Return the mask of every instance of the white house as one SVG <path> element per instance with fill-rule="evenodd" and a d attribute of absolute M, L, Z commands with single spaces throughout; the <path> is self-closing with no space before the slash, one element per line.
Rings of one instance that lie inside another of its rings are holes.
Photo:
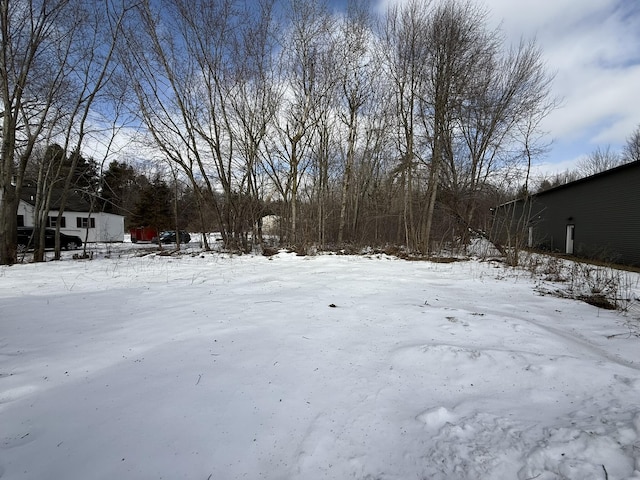
<path fill-rule="evenodd" d="M 71 194 L 69 198 L 61 220 L 60 231 L 66 234 L 79 236 L 83 241 L 91 243 L 98 242 L 124 242 L 124 216 L 101 212 L 91 212 L 90 205 L 79 196 Z M 18 226 L 34 226 L 34 219 L 35 189 L 24 187 L 18 207 Z M 53 201 L 53 209 L 49 210 L 47 227 L 56 227 L 58 212 L 58 203 Z"/>

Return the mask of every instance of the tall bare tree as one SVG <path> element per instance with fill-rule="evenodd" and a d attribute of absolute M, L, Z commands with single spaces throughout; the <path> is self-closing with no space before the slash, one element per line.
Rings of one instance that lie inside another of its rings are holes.
<path fill-rule="evenodd" d="M 64 22 L 70 14 L 71 0 L 0 0 L 0 94 L 2 98 L 2 146 L 0 152 L 0 264 L 13 264 L 16 260 L 17 210 L 26 168 L 34 148 L 42 139 L 43 132 L 53 123 L 59 112 L 57 103 L 66 87 L 65 80 L 66 63 L 60 61 L 60 52 L 64 52 L 70 47 L 66 32 L 70 26 Z"/>
<path fill-rule="evenodd" d="M 277 81 L 278 75 L 274 52 L 276 46 L 274 37 L 275 25 L 274 0 L 260 0 L 258 9 L 254 7 L 246 9 L 244 16 L 248 21 L 243 25 L 233 49 L 235 61 L 233 67 L 233 74 L 236 80 L 228 95 L 231 111 L 231 124 L 233 135 L 236 140 L 238 155 L 241 159 L 238 166 L 238 192 L 243 200 L 236 203 L 236 219 L 248 223 L 254 244 L 262 244 L 262 217 L 264 213 L 263 202 L 266 186 L 262 167 L 264 159 L 265 147 L 269 130 L 275 122 L 275 118 L 283 92 Z M 248 248 L 245 235 L 243 248 Z"/>
<path fill-rule="evenodd" d="M 309 165 L 309 145 L 317 122 L 319 107 L 331 92 L 333 86 L 331 78 L 323 67 L 327 67 L 326 55 L 332 44 L 333 20 L 324 1 L 308 0 L 290 0 L 287 13 L 287 26 L 283 43 L 282 56 L 285 91 L 276 129 L 275 143 L 272 140 L 270 149 L 274 154 L 267 166 L 272 180 L 279 185 L 278 189 L 287 207 L 287 224 L 286 233 L 288 241 L 295 244 L 299 240 L 299 190 Z"/>
<path fill-rule="evenodd" d="M 116 49 L 122 38 L 124 20 L 131 8 L 126 0 L 118 2 L 106 2 L 99 0 L 83 0 L 72 11 L 73 24 L 77 26 L 73 45 L 74 49 L 69 57 L 67 75 L 72 75 L 74 79 L 74 91 L 68 102 L 69 112 L 65 119 L 65 127 L 61 134 L 64 151 L 68 154 L 70 161 L 69 169 L 62 181 L 57 220 L 55 224 L 56 230 L 55 260 L 60 258 L 60 247 L 59 234 L 62 218 L 74 179 L 76 169 L 83 157 L 82 151 L 87 137 L 94 134 L 115 133 L 110 126 L 104 126 L 94 123 L 91 117 L 96 117 L 103 112 L 117 120 L 117 109 L 111 103 L 105 91 L 117 67 L 114 60 Z M 40 220 L 41 234 L 39 245 L 44 245 L 44 220 Z M 39 260 L 43 259 L 41 246 L 34 259 Z M 54 190 L 47 191 L 48 202 Z M 108 145 L 112 143 L 112 138 L 107 140 Z"/>
<path fill-rule="evenodd" d="M 347 224 L 347 207 L 350 202 L 356 154 L 362 111 L 371 96 L 374 82 L 372 78 L 371 51 L 372 40 L 371 21 L 366 3 L 359 1 L 349 2 L 346 16 L 340 28 L 339 59 L 340 98 L 341 102 L 340 118 L 346 129 L 346 147 L 342 185 L 338 236 L 337 240 L 339 244 L 343 243 L 345 236 L 345 228 Z"/>
<path fill-rule="evenodd" d="M 406 5 L 390 7 L 387 13 L 383 32 L 382 53 L 385 58 L 384 62 L 394 93 L 394 110 L 392 114 L 396 121 L 398 164 L 395 171 L 401 180 L 403 195 L 402 221 L 404 241 L 408 248 L 415 250 L 418 246 L 418 234 L 415 223 L 413 205 L 415 168 L 421 155 L 420 147 L 426 143 L 429 132 L 420 129 L 419 114 L 419 99 L 425 96 L 425 67 L 427 50 L 425 40 L 427 35 L 431 2 L 418 0 L 410 0 Z"/>
<path fill-rule="evenodd" d="M 494 50 L 494 42 L 490 33 L 488 34 L 485 27 L 486 13 L 470 0 L 452 0 L 435 6 L 430 19 L 427 39 L 427 62 L 428 96 L 421 100 L 432 108 L 432 128 L 431 157 L 429 167 L 429 180 L 424 229 L 421 240 L 421 247 L 423 251 L 429 252 L 431 248 L 431 239 L 434 213 L 441 173 L 445 159 L 453 154 L 452 139 L 454 125 L 453 116 L 457 106 L 462 102 L 482 62 Z"/>
<path fill-rule="evenodd" d="M 496 197 L 496 201 L 491 205 L 492 217 L 480 227 L 483 235 L 489 232 L 489 237 L 497 248 L 505 255 L 507 263 L 514 266 L 519 264 L 521 250 L 526 246 L 532 246 L 535 241 L 533 237 L 535 219 L 532 218 L 533 207 L 531 181 L 531 171 L 533 160 L 546 152 L 549 146 L 540 127 L 541 123 L 557 105 L 556 100 L 543 94 L 539 103 L 534 103 L 531 110 L 518 122 L 517 129 L 515 157 L 523 160 L 522 171 L 515 162 L 504 165 L 500 180 L 502 193 L 507 192 L 509 197 Z M 509 191 L 506 187 L 514 183 L 518 185 L 515 201 L 513 191 Z M 501 205 L 496 212 L 495 205 Z"/>
<path fill-rule="evenodd" d="M 529 165 L 526 172 L 530 170 L 530 162 L 545 150 L 539 143 L 531 141 L 538 138 L 540 121 L 555 107 L 555 102 L 550 96 L 550 83 L 553 78 L 546 73 L 539 48 L 532 42 L 520 44 L 503 55 L 496 33 L 488 41 L 486 54 L 481 60 L 464 101 L 457 106 L 456 127 L 461 135 L 461 144 L 456 158 L 451 157 L 443 171 L 452 199 L 450 207 L 462 225 L 461 234 L 464 241 L 469 228 L 478 228 L 473 221 L 485 189 L 491 192 L 496 181 L 495 176 L 501 171 L 508 174 L 518 168 L 523 162 Z M 524 182 L 528 187 L 528 179 Z"/>
<path fill-rule="evenodd" d="M 232 51 L 234 13 L 232 0 L 200 1 L 196 4 L 182 0 L 159 2 L 144 0 L 136 8 L 136 17 L 127 28 L 128 48 L 120 53 L 132 83 L 137 114 L 147 133 L 147 146 L 180 167 L 190 182 L 201 208 L 207 202 L 213 205 L 222 237 L 230 246 L 234 238 L 232 215 L 233 189 L 233 141 L 231 134 L 227 96 L 230 81 L 228 60 Z M 222 192 L 222 199 L 218 193 L 218 186 Z M 202 225 L 203 233 L 209 226 Z M 208 248 L 206 235 L 204 248 Z"/>

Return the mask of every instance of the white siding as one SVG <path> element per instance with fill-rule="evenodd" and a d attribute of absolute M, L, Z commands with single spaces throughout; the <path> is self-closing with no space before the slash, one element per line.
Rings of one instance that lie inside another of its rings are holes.
<path fill-rule="evenodd" d="M 124 242 L 124 216 L 100 212 L 90 214 L 87 212 L 79 212 L 65 211 L 63 215 L 65 218 L 65 227 L 60 229 L 63 233 L 71 235 L 76 235 L 84 241 L 91 243 L 98 242 Z M 18 215 L 23 215 L 25 226 L 34 226 L 34 213 L 33 206 L 26 202 L 21 200 L 19 204 Z M 95 228 L 78 228 L 78 218 L 94 218 Z M 57 217 L 58 212 L 53 210 L 49 212 L 49 217 Z"/>
<path fill-rule="evenodd" d="M 18 216 L 22 215 L 24 222 L 24 226 L 33 226 L 34 209 L 33 206 L 21 200 L 19 203 L 17 212 Z"/>
<path fill-rule="evenodd" d="M 101 212 L 96 214 L 95 213 L 96 221 L 96 235 L 99 242 L 124 242 L 124 216 Z"/>

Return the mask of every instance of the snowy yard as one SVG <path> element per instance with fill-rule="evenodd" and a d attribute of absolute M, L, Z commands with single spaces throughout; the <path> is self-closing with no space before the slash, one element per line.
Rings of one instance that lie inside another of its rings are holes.
<path fill-rule="evenodd" d="M 409 262 L 382 256 L 299 256 L 283 253 L 270 257 L 199 254 L 177 257 L 112 253 L 111 257 L 0 267 L 0 478 L 5 479 L 184 479 L 209 480 L 254 479 L 363 479 L 374 480 L 437 479 L 640 479 L 640 339 L 629 331 L 630 317 L 576 301 L 540 295 L 528 273 L 478 261 L 449 263 Z"/>

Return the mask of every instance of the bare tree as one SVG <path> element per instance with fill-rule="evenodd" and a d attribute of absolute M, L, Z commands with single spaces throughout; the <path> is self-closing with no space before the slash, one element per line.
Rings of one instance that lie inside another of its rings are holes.
<path fill-rule="evenodd" d="M 60 189 L 62 195 L 56 227 L 58 233 L 66 199 L 81 153 L 83 140 L 96 129 L 90 116 L 97 113 L 96 105 L 100 102 L 99 95 L 110 78 L 112 71 L 111 61 L 127 2 L 113 2 L 66 0 L 32 0 L 21 2 L 0 2 L 0 15 L 2 19 L 3 41 L 2 82 L 4 107 L 3 146 L 2 193 L 10 192 L 0 210 L 0 224 L 6 233 L 2 234 L 1 263 L 9 263 L 14 260 L 15 214 L 27 166 L 32 159 L 35 146 L 41 143 L 43 150 L 48 144 L 56 143 L 61 146 L 61 157 L 66 158 L 69 151 L 70 165 L 47 156 L 41 157 L 54 163 L 40 163 L 37 186 L 35 228 L 37 235 L 35 260 L 43 260 L 44 229 L 48 221 L 48 215 L 53 189 Z M 56 259 L 60 254 L 59 236 L 56 235 Z"/>
<path fill-rule="evenodd" d="M 56 227 L 55 259 L 60 259 L 60 246 L 59 233 L 67 200 L 79 161 L 82 157 L 83 144 L 87 136 L 100 131 L 115 133 L 109 127 L 105 130 L 100 126 L 92 123 L 91 115 L 100 113 L 99 104 L 108 111 L 108 115 L 117 118 L 116 109 L 110 105 L 106 108 L 105 103 L 109 103 L 107 97 L 100 98 L 116 69 L 114 58 L 116 48 L 122 37 L 122 28 L 125 17 L 130 9 L 125 2 L 119 3 L 103 2 L 99 0 L 84 0 L 73 9 L 73 24 L 77 26 L 75 33 L 74 46 L 77 52 L 70 55 L 71 64 L 66 74 L 73 75 L 75 86 L 74 92 L 69 104 L 69 115 L 65 118 L 66 127 L 61 134 L 64 151 L 69 154 L 70 162 L 68 172 L 62 182 Z M 41 220 L 41 232 L 40 245 L 44 245 L 44 228 Z M 42 249 L 34 259 L 42 260 Z M 49 200 L 54 190 L 48 190 L 47 195 Z"/>
<path fill-rule="evenodd" d="M 425 96 L 425 88 L 426 38 L 429 22 L 429 12 L 430 2 L 416 0 L 412 0 L 405 5 L 392 7 L 388 10 L 383 35 L 382 52 L 394 94 L 394 110 L 392 114 L 396 121 L 397 148 L 399 161 L 395 171 L 399 175 L 403 193 L 402 206 L 402 216 L 404 243 L 412 250 L 418 247 L 418 234 L 414 220 L 413 204 L 415 167 L 420 156 L 419 144 L 426 142 L 430 132 L 420 130 L 418 107 L 420 97 Z"/>
<path fill-rule="evenodd" d="M 65 85 L 64 73 L 67 65 L 59 62 L 58 52 L 66 49 L 69 44 L 65 34 L 68 27 L 64 22 L 69 14 L 70 0 L 0 0 L 0 31 L 1 35 L 0 58 L 0 90 L 2 98 L 2 146 L 0 152 L 0 264 L 13 264 L 16 260 L 17 210 L 26 167 L 33 151 L 48 126 L 55 122 L 57 99 Z"/>
<path fill-rule="evenodd" d="M 507 263 L 513 266 L 518 265 L 520 261 L 520 252 L 526 246 L 533 247 L 536 241 L 534 232 L 536 220 L 534 210 L 530 175 L 533 160 L 541 155 L 547 150 L 548 146 L 540 129 L 540 123 L 556 106 L 556 100 L 548 99 L 538 104 L 522 118 L 517 127 L 518 133 L 516 145 L 520 147 L 516 157 L 524 159 L 524 181 L 516 195 L 517 199 L 505 203 L 497 209 L 492 208 L 493 216 L 491 223 L 483 232 L 490 231 L 489 237 L 497 248 L 505 255 Z M 508 180 L 510 176 L 518 179 L 522 178 L 521 172 L 512 173 L 516 165 L 508 165 L 502 178 Z"/>
<path fill-rule="evenodd" d="M 495 43 L 492 35 L 485 30 L 485 11 L 481 10 L 473 2 L 461 0 L 445 2 L 435 7 L 430 20 L 427 38 L 427 62 L 428 96 L 421 100 L 432 107 L 432 134 L 427 203 L 424 228 L 421 240 L 421 248 L 428 253 L 431 248 L 431 239 L 434 213 L 441 171 L 446 158 L 453 155 L 452 138 L 454 125 L 452 114 L 463 100 L 483 61 L 494 51 Z"/>
<path fill-rule="evenodd" d="M 230 54 L 236 41 L 237 30 L 235 26 L 237 21 L 233 0 L 203 1 L 195 2 L 184 0 L 176 0 L 176 10 L 172 12 L 176 18 L 179 37 L 163 51 L 158 48 L 157 54 L 171 59 L 170 67 L 174 73 L 183 77 L 174 82 L 173 93 L 182 124 L 181 128 L 187 136 L 189 172 L 194 158 L 207 188 L 207 197 L 214 203 L 218 216 L 221 236 L 227 246 L 237 247 L 242 234 L 234 220 L 234 204 L 237 198 L 234 180 L 235 143 L 231 128 L 230 107 L 227 98 L 236 80 L 233 76 Z M 218 195 L 217 188 L 222 190 L 222 202 L 217 200 Z M 155 31 L 162 37 L 167 35 L 161 31 Z M 177 144 L 177 149 L 183 150 L 185 146 Z"/>
<path fill-rule="evenodd" d="M 459 103 L 456 124 L 462 138 L 458 155 L 449 159 L 443 171 L 448 187 L 452 193 L 450 207 L 462 225 L 461 236 L 464 245 L 469 228 L 478 228 L 474 223 L 474 218 L 485 189 L 491 192 L 499 171 L 509 176 L 525 162 L 525 191 L 529 190 L 528 174 L 532 160 L 544 153 L 544 146 L 539 144 L 540 122 L 555 108 L 556 102 L 549 96 L 551 77 L 546 73 L 539 48 L 533 42 L 521 43 L 501 58 L 499 38 L 495 33 L 487 38 L 487 49 L 479 64 L 464 101 Z"/>
<path fill-rule="evenodd" d="M 162 156 L 179 166 L 190 182 L 200 206 L 201 218 L 204 223 L 203 207 L 206 202 L 213 205 L 222 237 L 226 245 L 231 245 L 239 237 L 233 217 L 233 204 L 236 199 L 234 177 L 234 146 L 228 97 L 234 84 L 230 60 L 235 40 L 233 0 L 200 1 L 196 4 L 182 0 L 160 4 L 146 0 L 139 3 L 136 9 L 137 17 L 127 30 L 128 48 L 121 54 L 132 82 L 137 113 L 146 130 L 148 146 L 160 152 Z M 203 234 L 208 227 L 202 224 Z M 205 248 L 209 248 L 204 234 Z"/>
<path fill-rule="evenodd" d="M 576 171 L 579 176 L 584 177 L 593 175 L 610 169 L 620 165 L 625 162 L 624 158 L 616 152 L 611 150 L 610 145 L 604 148 L 598 147 L 585 158 L 577 162 Z"/>
<path fill-rule="evenodd" d="M 291 243 L 297 243 L 299 239 L 299 192 L 302 181 L 310 164 L 309 153 L 309 146 L 319 115 L 318 110 L 333 88 L 333 83 L 327 71 L 322 69 L 329 64 L 323 60 L 331 46 L 333 23 L 325 2 L 313 0 L 290 0 L 287 14 L 288 22 L 282 53 L 282 58 L 285 90 L 274 137 L 270 145 L 271 157 L 266 165 L 271 179 L 276 185 L 287 207 L 288 227 L 286 231 L 287 240 Z"/>
<path fill-rule="evenodd" d="M 640 161 L 640 125 L 638 125 L 634 131 L 627 140 L 626 144 L 623 151 L 623 155 L 625 162 L 629 162 Z"/>
<path fill-rule="evenodd" d="M 274 0 L 261 0 L 259 9 L 248 8 L 244 16 L 250 20 L 242 29 L 234 46 L 234 58 L 243 60 L 234 63 L 234 75 L 236 81 L 228 96 L 232 113 L 231 124 L 239 155 L 242 159 L 238 166 L 238 192 L 245 200 L 236 203 L 236 220 L 247 223 L 252 233 L 253 244 L 262 244 L 262 234 L 263 198 L 265 191 L 265 180 L 262 168 L 268 132 L 274 122 L 282 94 L 277 82 L 277 71 L 272 52 L 275 48 L 274 31 Z M 249 248 L 245 243 L 244 248 Z"/>
<path fill-rule="evenodd" d="M 337 242 L 342 245 L 345 236 L 345 228 L 347 221 L 347 208 L 351 194 L 351 188 L 359 131 L 359 123 L 363 108 L 371 97 L 373 87 L 371 57 L 371 23 L 366 4 L 362 2 L 349 2 L 347 14 L 341 26 L 338 51 L 339 55 L 340 100 L 341 105 L 340 118 L 347 130 L 346 149 L 342 187 L 342 193 Z"/>
<path fill-rule="evenodd" d="M 376 245 L 396 241 L 398 216 L 394 213 L 394 199 L 398 195 L 394 191 L 397 187 L 391 179 L 389 174 L 394 168 L 394 140 L 389 134 L 393 120 L 386 115 L 385 106 L 389 104 L 389 93 L 381 81 L 371 95 L 371 107 L 363 119 L 363 128 L 361 145 L 356 160 L 354 171 L 354 199 L 352 230 L 358 241 Z"/>

